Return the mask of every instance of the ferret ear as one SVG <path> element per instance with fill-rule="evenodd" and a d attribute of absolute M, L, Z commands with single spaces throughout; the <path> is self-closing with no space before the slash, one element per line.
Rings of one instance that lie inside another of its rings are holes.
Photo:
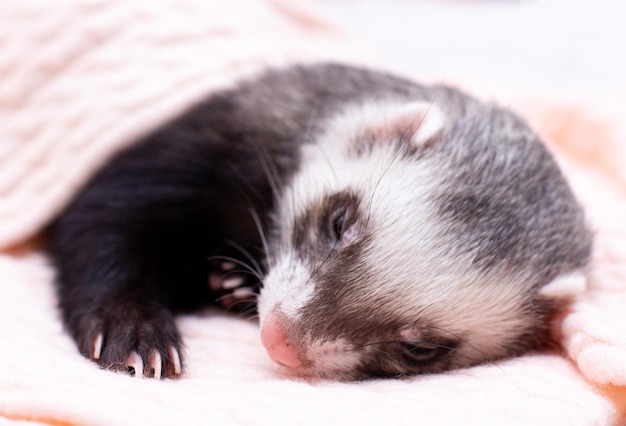
<path fill-rule="evenodd" d="M 367 139 L 382 143 L 399 140 L 406 141 L 410 140 L 414 147 L 418 148 L 427 146 L 436 140 L 444 128 L 445 118 L 443 113 L 435 104 L 427 102 L 417 101 L 399 105 L 386 106 L 378 120 L 373 120 L 367 129 L 366 133 Z"/>
<path fill-rule="evenodd" d="M 582 272 L 579 271 L 559 276 L 549 283 L 542 287 L 539 291 L 539 295 L 548 298 L 563 298 L 568 299 L 573 298 L 581 294 L 586 290 L 587 284 L 586 276 Z"/>

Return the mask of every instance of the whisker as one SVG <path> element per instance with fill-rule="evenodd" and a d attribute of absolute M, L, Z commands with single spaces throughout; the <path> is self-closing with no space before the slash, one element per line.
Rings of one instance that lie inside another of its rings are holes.
<path fill-rule="evenodd" d="M 330 158 L 324 149 L 316 138 L 311 137 L 313 133 L 313 124 L 315 121 L 316 114 L 318 110 L 316 105 L 312 110 L 309 122 L 307 125 L 307 132 L 311 131 L 310 132 L 309 136 L 312 143 L 317 147 L 327 163 L 333 175 L 336 182 L 338 179 L 335 168 Z M 326 263 L 335 249 L 338 242 L 335 242 L 333 246 L 325 258 L 311 273 L 308 279 L 306 284 L 309 284 L 311 280 L 319 271 Z M 295 217 L 295 202 L 291 202 L 293 203 L 294 215 Z M 292 190 L 292 198 L 296 198 L 295 197 Z M 293 256 L 290 256 L 290 262 L 293 258 Z"/>
<path fill-rule="evenodd" d="M 339 242 L 335 241 L 332 248 L 329 251 L 327 255 L 321 263 L 317 266 L 315 268 L 311 273 L 305 284 L 307 286 L 310 282 L 319 271 L 326 263 L 329 259 L 333 252 L 335 250 L 338 243 Z"/>
<path fill-rule="evenodd" d="M 259 319 L 259 315 L 256 309 L 256 307 L 252 308 L 249 309 L 249 310 L 241 312 L 242 316 L 244 316 L 245 319 L 250 320 L 257 320 Z"/>
<path fill-rule="evenodd" d="M 404 142 L 392 158 L 388 165 L 384 168 L 375 185 L 370 196 L 367 210 L 368 212 L 366 223 L 369 223 L 371 215 L 371 210 L 374 198 L 380 184 L 392 166 L 411 144 L 412 137 L 404 141 Z M 438 98 L 443 87 L 443 80 L 439 86 L 428 108 L 415 127 L 412 133 L 413 136 L 422 125 L 430 110 Z"/>
<path fill-rule="evenodd" d="M 256 307 L 257 301 L 251 299 L 245 299 L 237 300 L 231 304 L 229 308 L 232 308 L 239 305 L 246 304 L 252 304 L 254 305 L 247 310 L 238 312 L 233 312 L 237 315 L 235 316 L 246 319 L 252 319 L 258 317 L 258 315 L 256 312 Z M 221 299 L 224 297 L 220 298 Z"/>
<path fill-rule="evenodd" d="M 264 251 L 269 263 L 273 263 L 271 259 L 271 255 L 266 235 L 262 225 L 261 220 L 258 214 L 255 209 L 250 209 L 250 213 L 255 223 Z"/>
<path fill-rule="evenodd" d="M 234 305 L 233 306 L 238 303 L 249 302 L 250 302 L 254 299 L 258 299 L 258 295 L 255 291 L 255 293 L 251 293 L 245 298 L 237 298 L 236 302 L 232 304 Z M 218 300 L 220 301 L 227 297 L 232 296 L 232 292 L 228 292 L 214 300 Z"/>
<path fill-rule="evenodd" d="M 368 343 L 358 346 L 357 346 L 350 350 L 360 350 L 370 346 L 375 346 L 387 344 L 391 344 L 396 342 L 395 340 L 393 341 L 377 341 Z"/>
<path fill-rule="evenodd" d="M 248 299 L 240 299 L 236 300 L 227 308 L 226 309 L 227 311 L 238 304 L 249 303 L 256 305 L 256 300 L 252 300 L 252 296 Z M 215 299 L 214 300 L 215 303 L 219 303 L 226 299 L 231 298 L 233 294 L 227 293 Z M 241 312 L 237 312 L 236 314 L 241 314 Z"/>
<path fill-rule="evenodd" d="M 403 350 L 395 351 L 387 351 L 381 348 L 378 348 L 378 352 L 381 353 L 391 355 L 398 355 L 402 354 L 411 353 L 415 351 L 413 350 L 408 348 Z M 451 347 L 446 345 L 431 343 L 429 343 L 429 345 L 437 348 L 454 349 L 454 347 Z"/>
<path fill-rule="evenodd" d="M 240 274 L 244 274 L 252 276 L 260 280 L 260 277 L 254 272 L 250 270 L 239 269 L 235 269 L 227 272 L 223 274 L 224 278 L 226 278 L 233 275 Z"/>
<path fill-rule="evenodd" d="M 263 277 L 253 268 L 251 266 L 240 260 L 229 256 L 219 255 L 214 256 L 210 256 L 207 260 L 221 260 L 233 262 L 242 267 L 246 270 L 230 271 L 228 272 L 245 272 L 261 280 Z"/>
<path fill-rule="evenodd" d="M 266 145 L 260 144 L 253 144 L 260 162 L 260 164 L 267 179 L 273 194 L 276 199 L 280 199 L 281 194 L 279 188 L 283 186 L 280 184 L 282 184 L 279 173 L 274 163 Z"/>
<path fill-rule="evenodd" d="M 329 165 L 334 176 L 337 180 L 336 172 L 333 165 L 324 149 L 322 148 L 314 134 L 317 129 L 316 123 L 318 122 L 319 111 L 322 111 L 319 107 L 320 101 L 316 101 L 311 107 L 308 119 L 301 132 L 302 144 L 312 144 L 319 149 L 321 153 Z M 296 211 L 296 195 L 295 188 L 292 186 L 287 192 L 290 199 L 290 212 L 288 212 L 288 217 L 292 219 L 290 225 L 294 234 L 292 237 L 297 240 L 298 236 L 298 230 L 295 223 Z M 291 267 L 294 260 L 293 256 L 290 256 L 288 260 L 289 267 Z"/>
<path fill-rule="evenodd" d="M 256 272 L 261 276 L 263 276 L 263 271 L 260 265 L 256 259 L 249 253 L 249 251 L 244 248 L 240 245 L 234 241 L 226 238 L 226 243 L 232 247 L 236 249 L 249 261 Z"/>
<path fill-rule="evenodd" d="M 429 325 L 427 325 L 424 327 L 444 332 L 445 333 L 449 334 L 454 337 L 476 350 L 479 353 L 484 356 L 486 354 L 473 345 L 472 345 L 465 339 L 455 333 L 443 328 Z"/>
<path fill-rule="evenodd" d="M 317 101 L 311 109 L 311 113 L 307 124 L 305 127 L 305 134 L 307 138 L 320 152 L 329 166 L 332 173 L 336 182 L 338 179 L 335 168 L 328 155 L 320 143 L 318 138 L 313 137 L 314 130 L 315 128 L 314 124 L 318 118 L 319 104 L 322 101 Z"/>
<path fill-rule="evenodd" d="M 352 350 L 358 350 L 363 349 L 367 347 L 373 346 L 377 346 L 389 344 L 399 343 L 399 340 L 392 340 L 388 341 L 382 340 L 384 341 L 378 341 L 367 343 L 356 347 Z M 454 349 L 454 348 L 446 345 L 429 342 L 425 342 L 430 346 L 443 348 L 450 349 Z M 396 354 L 410 352 L 413 350 L 409 349 L 405 349 L 407 350 L 389 352 L 380 350 L 381 352 L 389 354 Z"/>

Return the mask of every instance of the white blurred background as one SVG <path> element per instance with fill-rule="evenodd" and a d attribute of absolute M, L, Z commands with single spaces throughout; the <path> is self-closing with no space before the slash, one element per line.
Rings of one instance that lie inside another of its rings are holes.
<path fill-rule="evenodd" d="M 321 10 L 341 27 L 365 42 L 393 69 L 426 81 L 462 82 L 471 85 L 485 85 L 492 89 L 505 87 L 517 94 L 531 93 L 582 100 L 588 97 L 605 98 L 616 90 L 623 92 L 626 87 L 626 2 L 619 0 L 417 0 L 316 0 Z"/>

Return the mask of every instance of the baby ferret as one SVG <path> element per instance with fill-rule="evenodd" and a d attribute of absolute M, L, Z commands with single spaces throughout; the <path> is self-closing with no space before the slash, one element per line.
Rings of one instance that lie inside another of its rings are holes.
<path fill-rule="evenodd" d="M 526 123 L 509 110 L 481 102 L 453 88 L 424 86 L 382 72 L 337 64 L 311 64 L 269 70 L 230 89 L 215 94 L 112 158 L 48 227 L 49 252 L 58 270 L 58 297 L 65 324 L 82 354 L 106 368 L 159 378 L 181 375 L 181 340 L 173 315 L 217 302 L 234 308 L 255 300 L 254 290 L 263 282 L 258 299 L 262 343 L 273 360 L 298 374 L 347 380 L 372 377 L 439 372 L 524 353 L 547 341 L 552 317 L 567 301 L 541 291 L 556 279 L 581 270 L 589 260 L 592 242 L 582 211 L 552 157 Z"/>

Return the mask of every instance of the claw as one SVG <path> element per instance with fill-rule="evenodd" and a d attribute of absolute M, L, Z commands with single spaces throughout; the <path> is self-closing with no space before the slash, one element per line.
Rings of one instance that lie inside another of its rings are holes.
<path fill-rule="evenodd" d="M 181 374 L 181 369 L 182 371 L 181 365 L 180 358 L 179 354 L 177 350 L 174 346 L 170 346 L 169 350 L 169 354 L 172 360 L 174 367 L 174 371 L 177 375 Z"/>
<path fill-rule="evenodd" d="M 99 333 L 96 337 L 94 341 L 93 359 L 96 360 L 100 359 L 102 347 L 103 341 L 103 334 Z"/>
<path fill-rule="evenodd" d="M 141 357 L 137 352 L 133 351 L 129 356 L 125 364 L 129 368 L 134 369 L 135 374 L 135 378 L 143 378 L 143 361 Z"/>
<path fill-rule="evenodd" d="M 237 288 L 241 286 L 245 281 L 243 277 L 241 276 L 236 276 L 226 279 L 224 279 L 221 284 L 221 288 L 224 290 L 229 290 Z"/>
<path fill-rule="evenodd" d="M 154 378 L 156 379 L 160 379 L 161 377 L 162 367 L 162 363 L 161 356 L 158 350 L 154 350 L 151 355 L 150 360 L 150 364 L 154 371 Z"/>
<path fill-rule="evenodd" d="M 247 298 L 253 295 L 255 290 L 251 287 L 242 287 L 235 289 L 232 293 L 233 297 L 238 298 Z"/>

